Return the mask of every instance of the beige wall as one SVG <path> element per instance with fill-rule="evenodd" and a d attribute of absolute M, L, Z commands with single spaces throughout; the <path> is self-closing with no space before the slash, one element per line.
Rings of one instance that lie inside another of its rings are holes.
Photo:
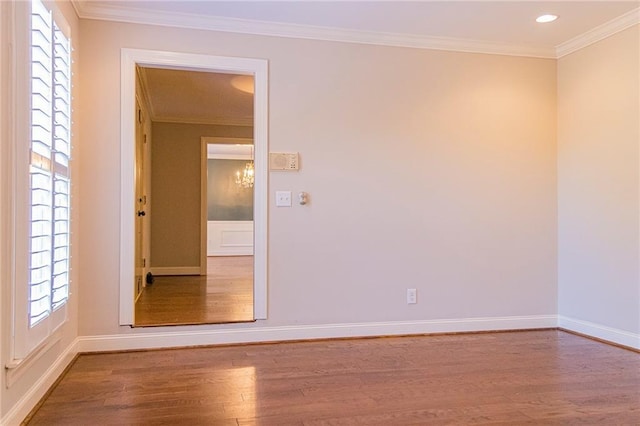
<path fill-rule="evenodd" d="M 239 328 L 282 325 L 556 314 L 556 68 L 554 60 L 523 58 L 277 38 L 89 21 L 83 21 L 81 57 L 82 108 L 93 112 L 83 119 L 83 189 L 79 201 L 83 210 L 81 247 L 91 248 L 96 255 L 84 258 L 79 270 L 83 280 L 81 335 L 145 333 L 118 326 L 119 187 L 120 47 L 179 51 L 269 59 L 269 134 L 271 151 L 300 151 L 303 165 L 299 173 L 271 173 L 270 192 L 281 189 L 310 192 L 312 204 L 277 210 L 269 200 L 269 319 Z M 407 307 L 405 300 L 406 287 L 418 288 L 419 304 Z M 205 326 L 214 330 L 231 326 Z"/>
<path fill-rule="evenodd" d="M 558 154 L 559 181 L 559 314 L 574 319 L 634 333 L 640 332 L 640 254 L 639 249 L 640 239 L 638 223 L 640 216 L 639 184 L 640 102 L 640 29 L 638 25 L 561 59 L 558 64 L 559 109 Z"/>
<path fill-rule="evenodd" d="M 152 131 L 153 139 L 151 160 L 152 164 L 151 173 L 151 267 L 200 267 L 200 260 L 201 172 L 200 168 L 201 146 L 201 137 L 205 136 L 220 137 L 253 138 L 251 127 L 165 123 L 154 123 Z"/>

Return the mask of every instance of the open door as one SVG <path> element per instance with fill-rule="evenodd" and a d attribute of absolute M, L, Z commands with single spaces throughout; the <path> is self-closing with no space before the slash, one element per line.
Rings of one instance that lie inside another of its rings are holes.
<path fill-rule="evenodd" d="M 145 236 L 146 208 L 147 200 L 145 192 L 145 151 L 146 135 L 144 129 L 143 111 L 136 99 L 136 114 L 135 167 L 135 273 L 134 298 L 137 299 L 141 294 L 147 269 L 144 246 L 145 242 Z"/>

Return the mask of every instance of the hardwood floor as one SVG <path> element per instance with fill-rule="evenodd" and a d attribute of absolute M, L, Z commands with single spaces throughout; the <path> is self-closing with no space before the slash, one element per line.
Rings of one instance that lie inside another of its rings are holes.
<path fill-rule="evenodd" d="M 640 425 L 640 354 L 557 330 L 361 339 L 196 348 L 139 352 L 81 355 L 31 419 L 29 425 L 183 425 L 327 425 L 490 424 L 523 425 L 555 424 Z"/>
<path fill-rule="evenodd" d="M 135 305 L 135 326 L 179 325 L 211 323 L 244 322 L 254 320 L 253 307 L 253 256 L 226 256 L 222 257 L 208 257 L 207 276 L 157 276 L 153 284 L 146 287 Z"/>

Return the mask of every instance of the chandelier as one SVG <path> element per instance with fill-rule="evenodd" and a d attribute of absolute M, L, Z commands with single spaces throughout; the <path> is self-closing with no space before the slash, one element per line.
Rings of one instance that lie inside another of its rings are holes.
<path fill-rule="evenodd" d="M 252 188 L 254 185 L 254 178 L 255 174 L 254 169 L 254 165 L 253 161 L 252 161 L 245 164 L 245 167 L 243 171 L 236 171 L 236 176 L 235 183 L 239 186 L 243 188 Z"/>

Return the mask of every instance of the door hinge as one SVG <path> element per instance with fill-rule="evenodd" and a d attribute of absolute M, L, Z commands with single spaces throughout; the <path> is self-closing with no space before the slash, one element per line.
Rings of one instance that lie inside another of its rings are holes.
<path fill-rule="evenodd" d="M 146 258 L 143 258 L 143 267 L 146 267 Z"/>

